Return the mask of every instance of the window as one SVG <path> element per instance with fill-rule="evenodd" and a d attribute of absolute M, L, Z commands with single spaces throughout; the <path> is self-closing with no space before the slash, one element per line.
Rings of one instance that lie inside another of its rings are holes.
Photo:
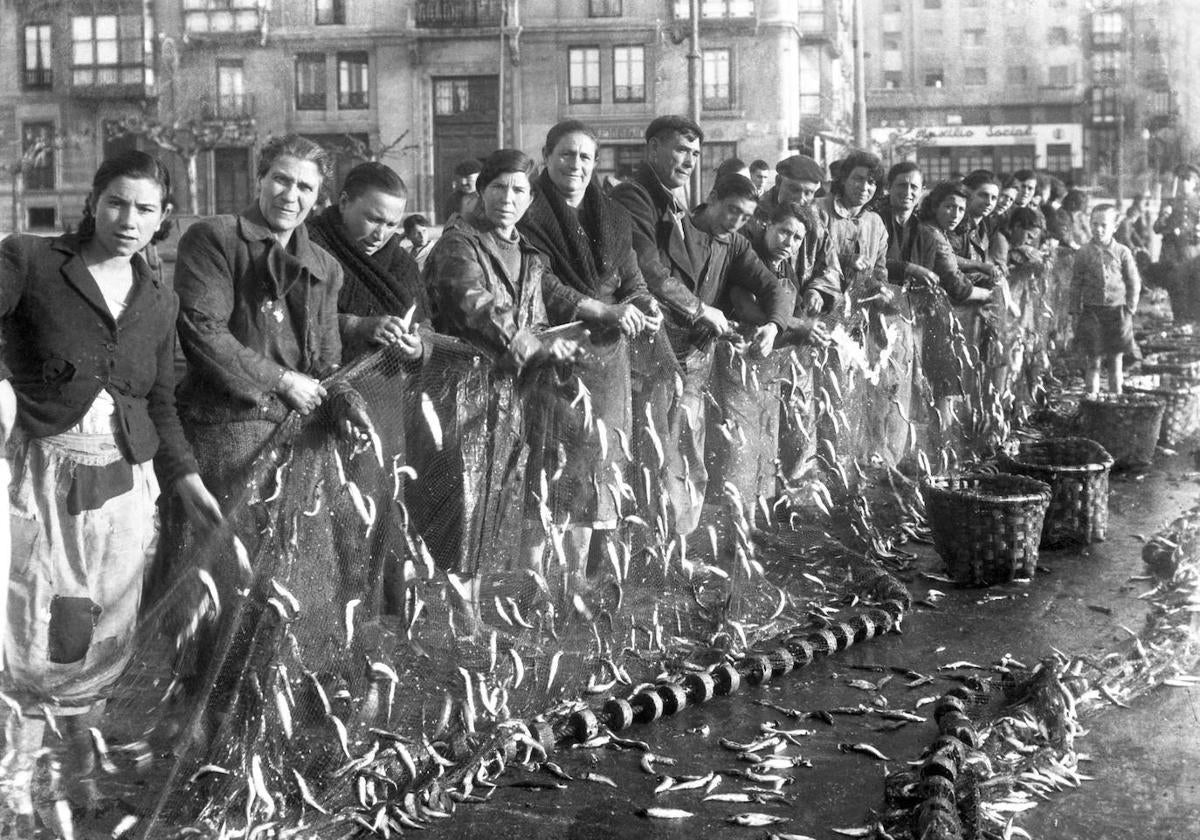
<path fill-rule="evenodd" d="M 31 191 L 55 189 L 55 151 L 54 147 L 55 127 L 53 122 L 30 122 L 22 124 L 22 159 L 25 189 Z"/>
<path fill-rule="evenodd" d="M 1009 85 L 1027 85 L 1029 76 L 1027 67 L 1023 65 L 1011 65 L 1006 68 L 1006 83 Z"/>
<path fill-rule="evenodd" d="M 72 17 L 72 85 L 152 84 L 152 72 L 147 66 L 146 58 L 151 52 L 143 34 L 143 18 L 139 15 L 89 15 Z"/>
<path fill-rule="evenodd" d="M 1118 82 L 1121 76 L 1122 60 L 1122 52 L 1113 50 L 1094 51 L 1091 57 L 1092 73 L 1093 82 L 1099 84 L 1114 84 Z"/>
<path fill-rule="evenodd" d="M 1118 115 L 1118 98 L 1116 89 L 1098 86 L 1091 89 L 1091 122 L 1096 123 L 1115 123 Z"/>
<path fill-rule="evenodd" d="M 242 60 L 217 60 L 217 116 L 225 118 L 247 116 L 244 69 Z"/>
<path fill-rule="evenodd" d="M 883 73 L 883 88 L 891 90 L 899 89 L 903 83 L 903 74 L 899 71 L 887 71 Z"/>
<path fill-rule="evenodd" d="M 1072 148 L 1070 144 L 1047 144 L 1044 168 L 1052 173 L 1065 174 L 1071 173 L 1072 167 Z"/>
<path fill-rule="evenodd" d="M 924 75 L 924 87 L 941 88 L 944 86 L 944 71 L 940 68 L 927 70 Z"/>
<path fill-rule="evenodd" d="M 573 104 L 597 103 L 601 102 L 600 73 L 600 51 L 598 47 L 578 47 L 568 49 L 568 70 L 569 90 L 568 101 Z"/>
<path fill-rule="evenodd" d="M 902 11 L 902 4 L 901 0 L 885 0 L 883 10 L 885 14 L 892 13 L 898 13 Z"/>
<path fill-rule="evenodd" d="M 997 172 L 1003 174 L 1011 174 L 1021 169 L 1034 168 L 1034 148 L 1030 146 L 1012 146 L 1010 147 L 996 147 L 995 164 Z"/>
<path fill-rule="evenodd" d="M 260 27 L 260 0 L 184 0 L 184 29 L 189 34 L 257 33 Z"/>
<path fill-rule="evenodd" d="M 1094 47 L 1109 46 L 1121 46 L 1124 27 L 1124 21 L 1121 12 L 1098 12 L 1092 15 L 1092 43 Z"/>
<path fill-rule="evenodd" d="M 615 46 L 613 50 L 613 77 L 614 91 L 613 98 L 615 102 L 644 102 L 646 98 L 644 75 L 644 47 L 639 45 Z"/>
<path fill-rule="evenodd" d="M 434 82 L 434 107 L 436 116 L 451 116 L 456 114 L 469 113 L 472 109 L 471 87 L 468 79 L 439 79 Z"/>
<path fill-rule="evenodd" d="M 929 149 L 917 149 L 917 160 L 927 183 L 932 184 L 950 179 L 952 168 L 950 153 L 949 149 L 943 148 L 933 148 Z"/>
<path fill-rule="evenodd" d="M 51 54 L 51 26 L 47 24 L 32 24 L 24 26 L 24 58 L 22 83 L 25 88 L 48 88 L 52 87 Z"/>
<path fill-rule="evenodd" d="M 367 53 L 363 52 L 338 53 L 338 110 L 361 110 L 369 107 L 369 63 Z"/>
<path fill-rule="evenodd" d="M 753 0 L 701 0 L 700 14 L 702 19 L 717 18 L 753 18 L 755 13 Z M 690 0 L 674 0 L 674 14 L 676 19 L 683 20 L 690 20 Z"/>
<path fill-rule="evenodd" d="M 320 25 L 338 25 L 345 24 L 345 9 L 344 0 L 315 0 L 315 24 Z"/>
<path fill-rule="evenodd" d="M 326 110 L 326 57 L 322 54 L 300 54 L 296 60 L 296 110 Z"/>
<path fill-rule="evenodd" d="M 982 28 L 972 28 L 963 30 L 963 45 L 966 47 L 981 47 L 985 46 L 986 30 Z"/>
<path fill-rule="evenodd" d="M 987 85 L 987 69 L 984 67 L 968 67 L 964 68 L 964 81 L 966 85 L 973 86 Z"/>
<path fill-rule="evenodd" d="M 1053 65 L 1048 68 L 1048 84 L 1052 87 L 1069 87 L 1071 83 L 1070 65 Z"/>
<path fill-rule="evenodd" d="M 885 35 L 883 39 L 883 51 L 899 51 L 901 48 L 900 38 L 895 35 Z"/>
<path fill-rule="evenodd" d="M 54 230 L 57 226 L 57 216 L 55 207 L 29 207 L 26 214 L 27 222 L 27 226 L 29 230 Z"/>
<path fill-rule="evenodd" d="M 978 170 L 991 168 L 993 159 L 991 149 L 978 147 L 966 147 L 958 150 L 957 158 L 954 162 L 955 171 L 965 174 Z"/>
<path fill-rule="evenodd" d="M 1069 35 L 1068 30 L 1064 27 L 1056 26 L 1049 29 L 1047 35 L 1047 43 L 1051 46 L 1063 46 L 1069 44 Z"/>
<path fill-rule="evenodd" d="M 628 145 L 614 144 L 604 144 L 598 150 L 597 158 L 594 175 L 601 183 L 606 175 L 612 175 L 621 180 L 625 180 L 631 177 L 643 161 L 645 153 L 643 144 Z"/>
<path fill-rule="evenodd" d="M 700 165 L 701 175 L 701 190 L 700 195 L 705 195 L 712 186 L 715 180 L 715 171 L 722 162 L 737 156 L 737 142 L 709 142 L 702 145 Z"/>
<path fill-rule="evenodd" d="M 589 17 L 619 17 L 623 14 L 622 4 L 622 0 L 589 0 Z"/>
<path fill-rule="evenodd" d="M 819 115 L 821 111 L 821 72 L 822 50 L 817 46 L 804 46 L 799 51 L 799 71 L 798 84 L 800 113 L 804 115 Z"/>
<path fill-rule="evenodd" d="M 923 4 L 924 8 L 932 10 L 937 9 L 941 9 L 943 5 L 941 0 L 924 0 Z"/>
<path fill-rule="evenodd" d="M 731 50 L 726 49 L 706 49 L 702 51 L 702 108 L 709 110 L 720 110 L 733 108 L 731 81 Z"/>

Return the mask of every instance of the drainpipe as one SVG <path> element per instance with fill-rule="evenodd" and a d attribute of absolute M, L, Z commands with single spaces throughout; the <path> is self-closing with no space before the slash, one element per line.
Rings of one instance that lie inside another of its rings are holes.
<path fill-rule="evenodd" d="M 689 87 L 689 116 L 698 124 L 700 123 L 702 96 L 702 68 L 701 64 L 702 54 L 700 44 L 700 0 L 690 0 L 689 4 L 690 24 L 691 28 L 690 33 L 689 51 L 687 55 Z M 701 180 L 701 167 L 698 165 L 693 168 L 690 187 L 692 203 L 696 204 L 700 202 Z"/>

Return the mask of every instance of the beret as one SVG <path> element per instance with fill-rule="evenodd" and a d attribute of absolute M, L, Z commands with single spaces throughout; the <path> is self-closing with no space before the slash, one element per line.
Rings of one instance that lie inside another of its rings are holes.
<path fill-rule="evenodd" d="M 776 173 L 788 179 L 809 182 L 821 183 L 826 179 L 822 167 L 813 158 L 803 155 L 793 155 L 779 162 L 776 166 Z"/>

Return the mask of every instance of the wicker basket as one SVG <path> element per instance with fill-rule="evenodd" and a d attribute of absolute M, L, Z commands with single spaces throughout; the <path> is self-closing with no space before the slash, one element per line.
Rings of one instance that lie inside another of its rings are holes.
<path fill-rule="evenodd" d="M 1139 371 L 1143 373 L 1154 373 L 1165 374 L 1189 379 L 1195 381 L 1200 380 L 1200 350 L 1188 349 L 1169 352 L 1162 352 L 1146 355 L 1141 362 Z"/>
<path fill-rule="evenodd" d="M 1159 445 L 1172 447 L 1200 433 L 1200 382 L 1167 375 L 1128 376 L 1125 383 L 1127 393 L 1149 395 L 1164 402 L 1165 408 L 1158 441 Z"/>
<path fill-rule="evenodd" d="M 1105 540 L 1108 518 L 1109 471 L 1114 459 L 1097 442 L 1083 438 L 1053 438 L 1023 443 L 1016 455 L 1002 460 L 1001 467 L 1006 472 L 1030 477 L 1046 483 L 1052 490 L 1042 532 L 1040 547 L 1047 548 L 1071 544 L 1084 544 Z"/>
<path fill-rule="evenodd" d="M 1166 405 L 1161 399 L 1141 394 L 1106 395 L 1084 398 L 1079 407 L 1079 435 L 1097 442 L 1113 456 L 1115 469 L 1148 465 L 1152 462 Z"/>
<path fill-rule="evenodd" d="M 973 474 L 932 480 L 921 485 L 936 550 L 946 563 L 951 577 L 961 584 L 985 586 L 1009 581 L 1016 577 L 1032 577 L 1035 572 L 1044 519 L 1051 495 L 1050 487 L 1044 483 L 1021 475 L 1003 474 Z"/>

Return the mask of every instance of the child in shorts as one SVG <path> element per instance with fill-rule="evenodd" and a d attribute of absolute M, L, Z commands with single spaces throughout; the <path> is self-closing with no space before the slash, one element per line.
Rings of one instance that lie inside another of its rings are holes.
<path fill-rule="evenodd" d="M 1131 249 L 1113 240 L 1118 216 L 1113 204 L 1100 204 L 1091 212 L 1091 240 L 1076 252 L 1071 285 L 1071 311 L 1076 319 L 1076 346 L 1087 359 L 1087 382 L 1089 396 L 1098 396 L 1100 389 L 1101 365 L 1106 364 L 1111 392 L 1121 394 L 1123 382 L 1123 354 L 1138 352 L 1134 342 L 1132 316 L 1138 304 L 1141 281 Z"/>

